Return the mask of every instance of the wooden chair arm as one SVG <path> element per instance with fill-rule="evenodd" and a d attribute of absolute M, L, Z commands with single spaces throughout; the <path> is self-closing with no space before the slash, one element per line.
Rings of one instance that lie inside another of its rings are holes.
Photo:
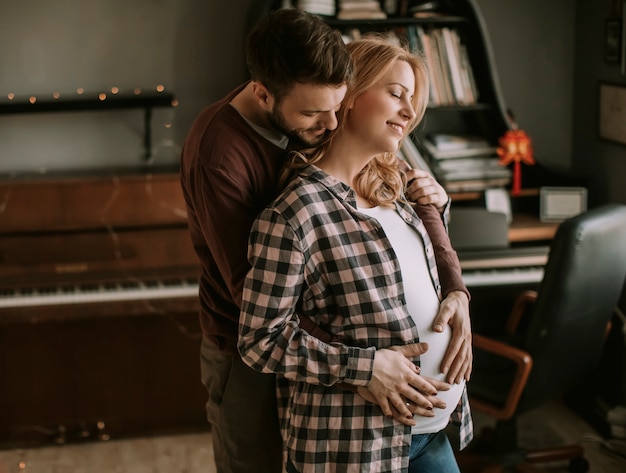
<path fill-rule="evenodd" d="M 499 420 L 505 420 L 511 418 L 514 413 L 532 368 L 533 362 L 532 357 L 525 351 L 502 342 L 494 340 L 479 334 L 473 334 L 473 344 L 475 348 L 487 351 L 511 360 L 517 365 L 516 372 L 508 393 L 504 406 L 500 407 L 479 399 L 470 397 L 470 405 L 475 408 Z"/>
<path fill-rule="evenodd" d="M 537 298 L 537 292 L 533 290 L 524 290 L 517 296 L 505 327 L 506 333 L 513 334 L 516 332 L 522 317 L 526 311 L 528 305 L 535 302 Z"/>

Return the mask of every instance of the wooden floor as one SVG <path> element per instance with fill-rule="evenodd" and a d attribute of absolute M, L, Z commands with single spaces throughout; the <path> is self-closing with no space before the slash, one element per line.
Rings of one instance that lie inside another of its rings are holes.
<path fill-rule="evenodd" d="M 214 473 L 210 433 L 201 433 L 78 444 L 32 449 L 0 450 L 0 473 L 138 473 Z M 626 457 L 611 453 L 599 443 L 600 439 L 591 427 L 562 405 L 556 403 L 528 413 L 522 419 L 521 441 L 531 448 L 540 440 L 545 443 L 564 441 L 570 443 L 583 442 L 587 458 L 591 465 L 590 473 L 626 473 Z M 490 422 L 478 414 L 473 415 L 478 429 Z M 558 473 L 567 471 L 565 465 L 555 465 L 545 470 Z"/>
<path fill-rule="evenodd" d="M 518 434 L 520 446 L 531 449 L 571 444 L 581 444 L 585 452 L 585 457 L 590 463 L 590 473 L 626 473 L 626 440 L 613 440 L 608 444 L 602 445 L 604 439 L 586 422 L 568 408 L 558 402 L 554 402 L 529 412 L 520 417 Z M 568 462 L 558 462 L 549 464 L 540 465 L 543 470 L 553 473 L 567 473 Z M 480 413 L 473 412 L 475 430 L 478 434 L 483 427 L 492 425 L 492 421 Z M 606 447 L 618 447 L 620 453 L 613 453 Z"/>

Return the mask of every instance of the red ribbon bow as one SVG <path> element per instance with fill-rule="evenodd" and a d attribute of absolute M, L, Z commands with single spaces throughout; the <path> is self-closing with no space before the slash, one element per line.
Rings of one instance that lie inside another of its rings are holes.
<path fill-rule="evenodd" d="M 533 150 L 531 140 L 527 134 L 522 130 L 516 129 L 512 129 L 507 131 L 499 140 L 500 147 L 497 148 L 497 153 L 500 158 L 499 163 L 504 166 L 508 165 L 512 162 L 514 163 L 512 193 L 514 196 L 519 195 L 521 190 L 521 163 L 529 165 L 536 164 L 533 155 Z"/>

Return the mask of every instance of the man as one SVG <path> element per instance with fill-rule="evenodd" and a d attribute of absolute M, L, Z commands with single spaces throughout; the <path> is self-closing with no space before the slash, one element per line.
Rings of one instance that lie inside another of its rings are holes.
<path fill-rule="evenodd" d="M 276 195 L 278 178 L 289 147 L 294 149 L 319 145 L 337 125 L 336 116 L 351 76 L 351 60 L 340 35 L 318 17 L 293 9 L 275 11 L 262 19 L 248 37 L 247 60 L 252 79 L 200 113 L 186 138 L 181 157 L 181 183 L 186 201 L 191 238 L 203 268 L 200 280 L 201 324 L 203 335 L 201 350 L 202 380 L 208 391 L 207 416 L 212 428 L 215 459 L 218 472 L 281 473 L 283 461 L 276 406 L 274 376 L 257 373 L 244 365 L 237 353 L 236 343 L 243 282 L 249 267 L 247 256 L 248 238 L 253 219 Z M 471 359 L 469 352 L 469 326 L 466 295 L 446 297 L 438 324 L 455 323 L 456 344 L 449 361 L 451 377 L 468 376 Z M 413 171 L 409 176 L 419 178 L 406 191 L 409 198 L 443 206 L 448 200 L 444 190 L 431 178 Z M 415 356 L 421 353 L 419 345 L 412 345 L 397 355 Z M 322 340 L 326 336 L 315 327 L 302 327 Z M 394 386 L 377 386 L 376 394 L 398 388 Z M 396 415 L 412 414 L 402 402 Z M 392 363 L 380 369 L 394 373 Z"/>

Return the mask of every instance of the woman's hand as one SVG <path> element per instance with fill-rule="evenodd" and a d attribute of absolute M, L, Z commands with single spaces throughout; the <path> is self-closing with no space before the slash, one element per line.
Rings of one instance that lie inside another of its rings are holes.
<path fill-rule="evenodd" d="M 433 323 L 433 331 L 442 332 L 446 324 L 450 325 L 452 332 L 452 337 L 441 364 L 441 372 L 446 374 L 446 380 L 450 383 L 459 383 L 464 379 L 468 382 L 471 374 L 473 357 L 472 350 L 472 335 L 469 311 L 469 300 L 467 294 L 461 291 L 453 291 L 442 301 L 439 311 Z"/>

